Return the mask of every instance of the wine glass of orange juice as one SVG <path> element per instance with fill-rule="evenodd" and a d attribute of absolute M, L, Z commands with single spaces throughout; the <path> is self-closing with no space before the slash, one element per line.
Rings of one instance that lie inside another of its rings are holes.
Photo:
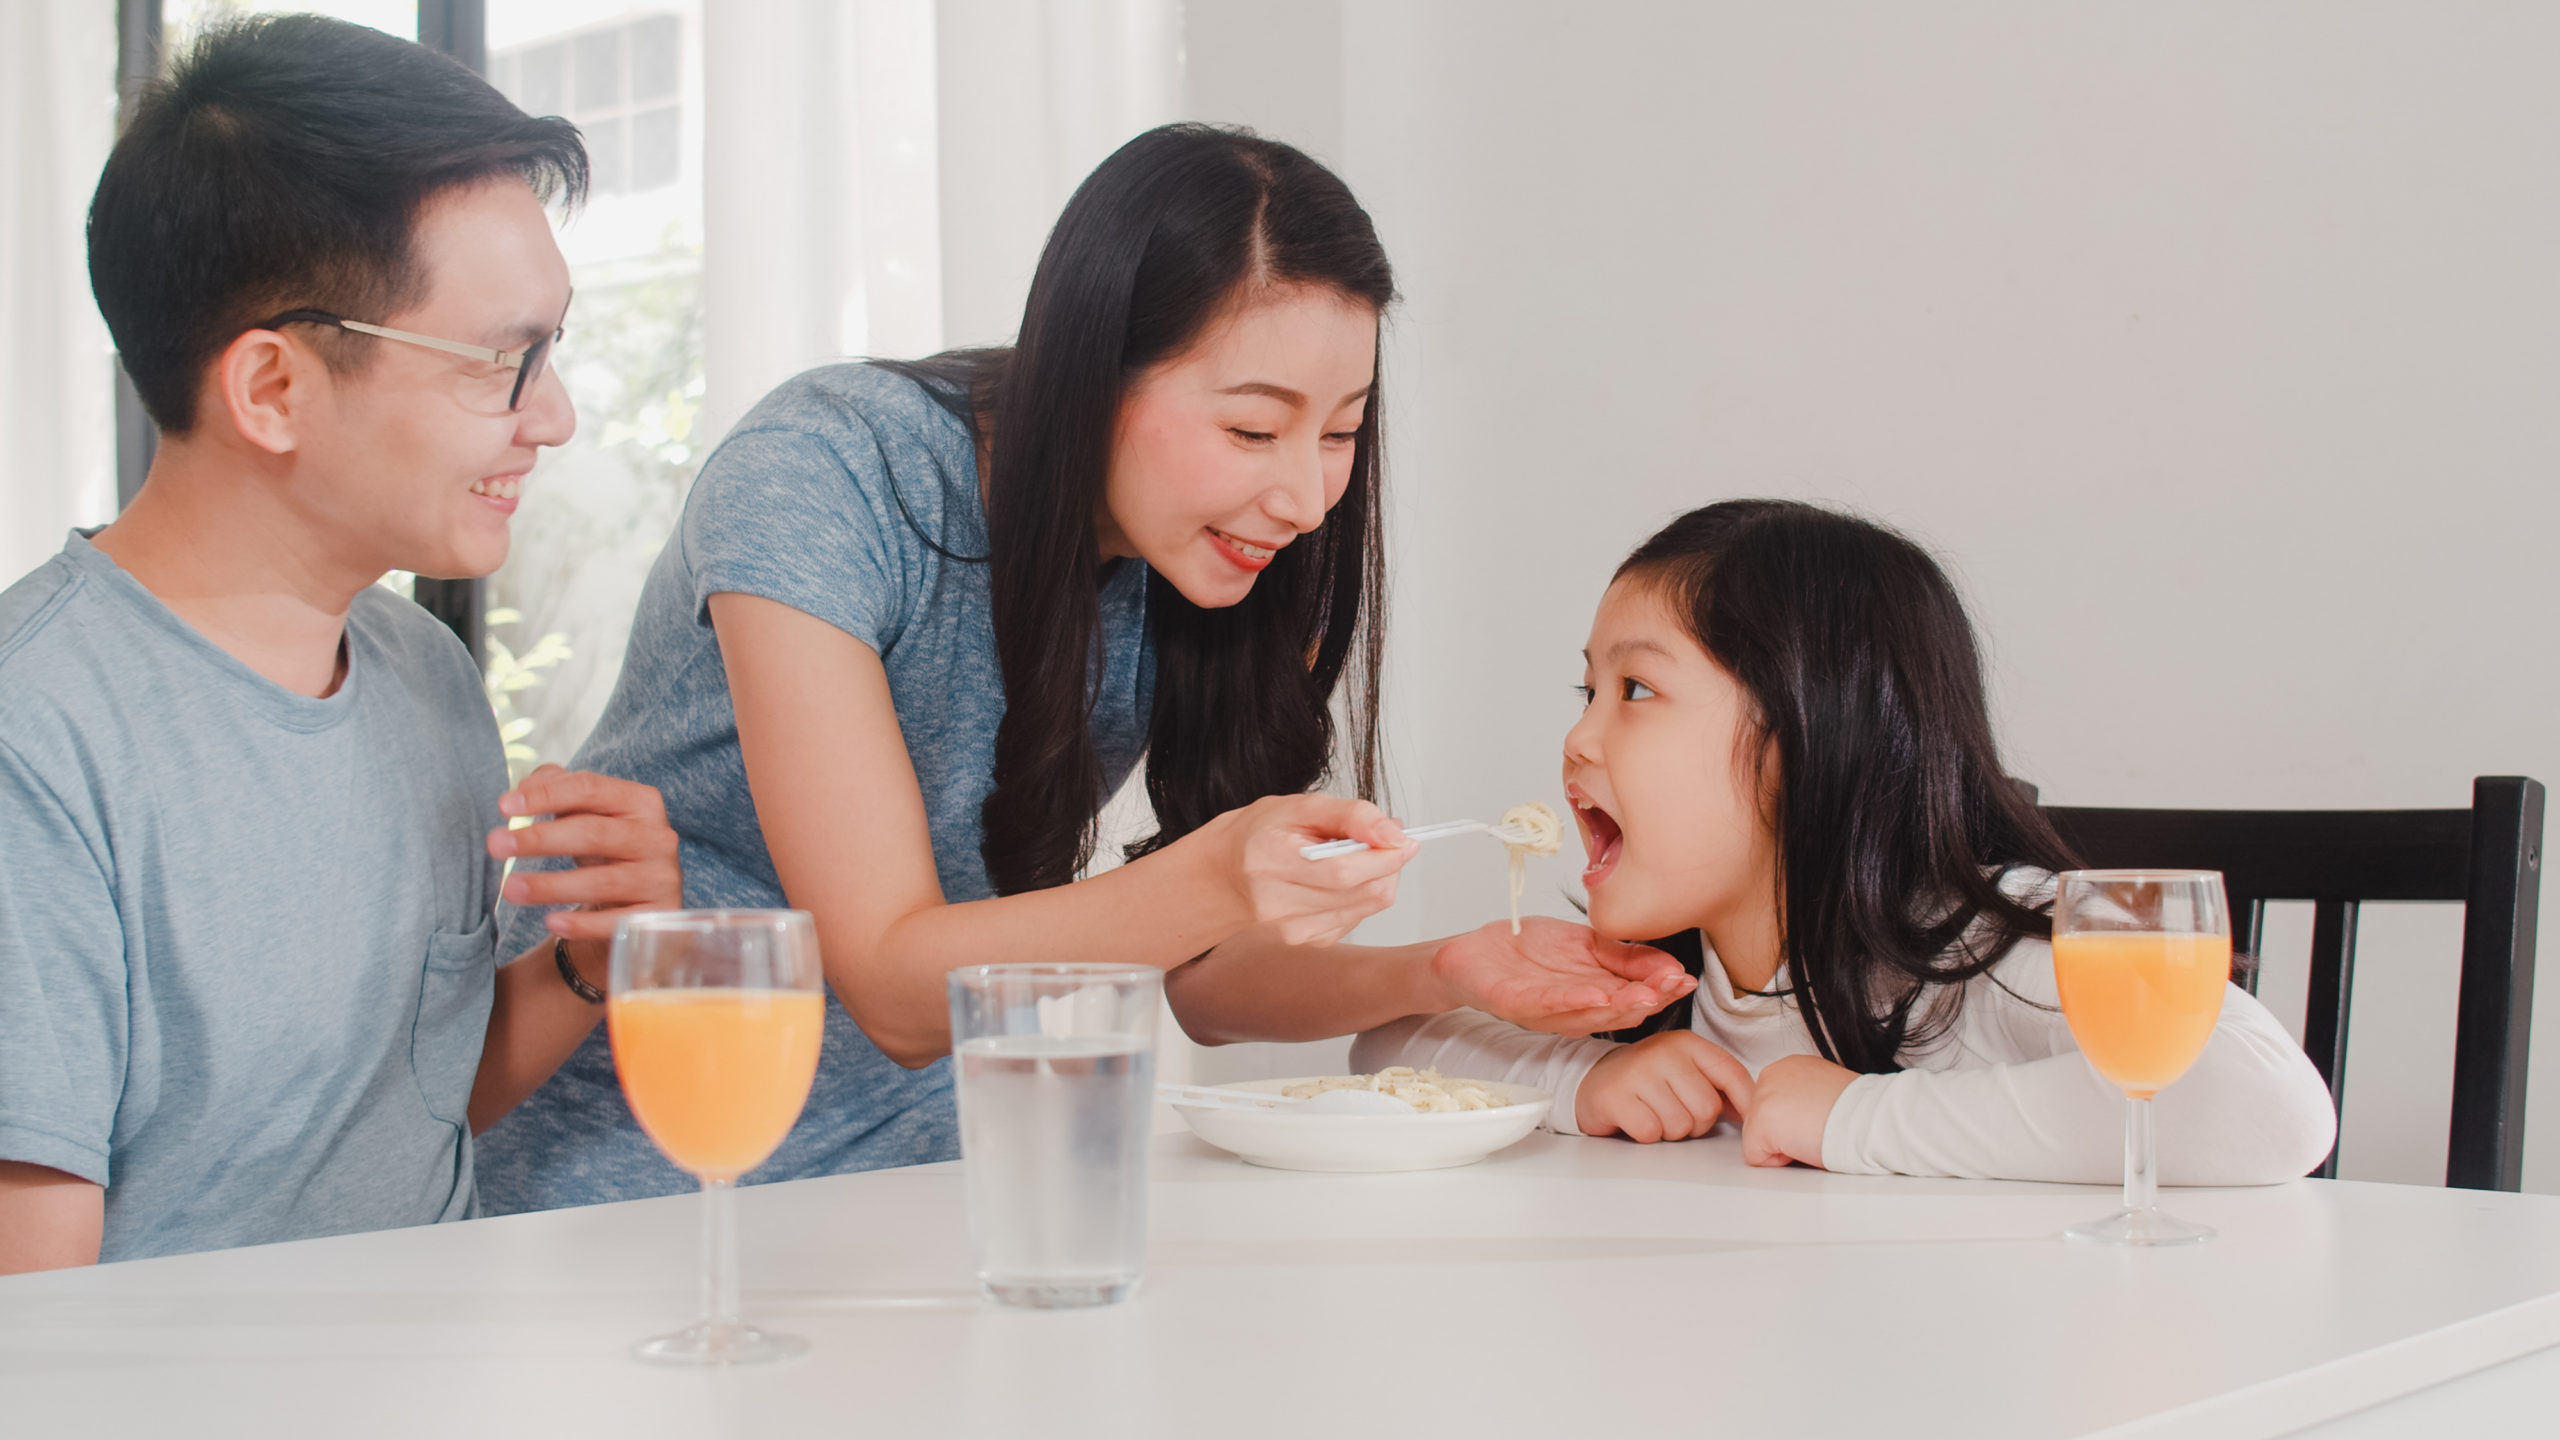
<path fill-rule="evenodd" d="M 2062 873 L 2054 913 L 2053 960 L 2063 1014 L 2079 1046 L 2096 1069 L 2128 1096 L 2123 1207 L 2112 1215 L 2065 1231 L 2072 1240 L 2125 1245 L 2183 1245 L 2213 1238 L 2214 1230 L 2167 1215 L 2158 1208 L 2151 1103 L 2155 1093 L 2179 1079 L 2201 1054 L 2217 1023 L 2232 966 L 2227 899 L 2218 872 L 2095 870 Z"/>
<path fill-rule="evenodd" d="M 701 1182 L 704 1194 L 701 1319 L 682 1331 L 641 1342 L 634 1351 L 643 1361 L 690 1366 L 765 1362 L 805 1353 L 806 1340 L 753 1329 L 738 1316 L 735 1182 L 770 1156 L 798 1119 L 814 1077 L 824 1020 L 822 981 L 813 921 L 806 912 L 781 910 L 695 910 L 629 913 L 618 922 L 611 953 L 607 1020 L 616 1068 L 624 1094 L 641 1127 L 668 1158 Z"/>

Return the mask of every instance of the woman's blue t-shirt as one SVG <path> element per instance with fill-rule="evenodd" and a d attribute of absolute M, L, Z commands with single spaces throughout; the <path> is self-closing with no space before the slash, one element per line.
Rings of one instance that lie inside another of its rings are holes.
<path fill-rule="evenodd" d="M 646 581 L 617 690 L 573 765 L 657 786 L 680 839 L 688 906 L 775 907 L 786 905 L 751 800 L 708 596 L 728 591 L 772 598 L 840 628 L 880 655 L 927 812 L 941 887 L 952 903 L 992 896 L 981 854 L 980 806 L 991 788 L 995 734 L 1006 707 L 990 612 L 986 533 L 973 440 L 965 424 L 907 377 L 854 363 L 806 372 L 768 394 L 706 461 L 679 525 Z M 675 1193 L 694 1187 L 639 1131 L 617 1086 L 605 1030 L 600 1026 L 546 1085 L 478 1140 L 477 1170 L 483 1207 L 501 1213 Z M 959 1154 L 949 1058 L 913 1071 L 890 1060 L 831 1002 L 817 1077 L 801 1120 L 752 1181 L 788 1179 L 951 1159 Z M 1099 594 L 1105 672 L 1090 728 L 1108 785 L 1117 788 L 1143 752 L 1153 686 L 1144 565 L 1132 559 L 1114 567 Z M 539 912 L 510 911 L 504 955 L 518 954 L 543 938 Z M 976 962 L 1037 961 L 1023 954 L 965 957 Z"/>

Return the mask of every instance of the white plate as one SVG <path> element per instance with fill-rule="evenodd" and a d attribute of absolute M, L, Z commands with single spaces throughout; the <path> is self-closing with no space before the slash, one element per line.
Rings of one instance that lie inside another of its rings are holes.
<path fill-rule="evenodd" d="M 1337 1172 L 1386 1172 L 1447 1168 L 1471 1164 L 1526 1137 L 1546 1115 L 1552 1098 L 1548 1092 L 1528 1086 L 1488 1081 L 1479 1083 L 1511 1103 L 1499 1109 L 1403 1115 L 1332 1115 L 1174 1103 L 1174 1107 L 1200 1138 L 1257 1165 L 1291 1170 Z M 1216 1088 L 1273 1095 L 1316 1076 L 1240 1083 Z"/>

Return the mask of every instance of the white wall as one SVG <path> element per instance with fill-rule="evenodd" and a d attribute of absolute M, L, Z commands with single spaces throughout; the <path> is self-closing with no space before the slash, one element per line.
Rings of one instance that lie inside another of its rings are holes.
<path fill-rule="evenodd" d="M 2560 125 L 2552 122 L 2560 11 L 2510 5 L 2329 3 L 1610 5 L 1464 0 L 1256 6 L 1192 0 L 1192 113 L 1221 119 L 1202 45 L 1338 15 L 1339 161 L 1383 230 L 1405 294 L 1387 369 L 1398 540 L 1392 719 L 1404 812 L 1425 819 L 1551 796 L 1589 609 L 1617 558 L 1672 513 L 1722 497 L 1771 493 L 1853 505 L 1933 544 L 1961 578 L 1989 644 L 2010 764 L 2059 804 L 2458 807 L 2479 772 L 2560 778 L 2550 545 L 2560 513 Z M 2368 913 L 2342 1162 L 2351 1177 L 2440 1180 L 2458 918 L 2428 906 Z M 1500 865 L 1442 847 L 1372 933 L 1419 936 L 1477 923 L 1500 905 Z M 2560 974 L 2541 996 L 2528 1186 L 2560 1191 Z M 1269 80 L 1234 103 L 1309 130 Z M 2280 958 L 2268 992 L 2298 1014 L 2300 983 Z"/>
<path fill-rule="evenodd" d="M 88 284 L 84 232 L 86 209 L 113 138 L 116 41 L 113 7 L 88 0 L 14 0 L 0 7 L 0 183 L 0 432 L 9 447 L 0 462 L 0 589 L 57 552 L 69 527 L 104 523 L 114 509 L 113 384 L 115 362 Z"/>

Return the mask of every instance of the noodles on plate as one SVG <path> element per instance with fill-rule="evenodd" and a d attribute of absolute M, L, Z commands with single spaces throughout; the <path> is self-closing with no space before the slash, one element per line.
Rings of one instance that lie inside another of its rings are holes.
<path fill-rule="evenodd" d="M 1510 1102 L 1477 1081 L 1445 1077 L 1435 1069 L 1418 1070 L 1407 1066 L 1396 1066 L 1368 1075 L 1333 1076 L 1287 1085 L 1282 1093 L 1290 1098 L 1305 1099 L 1327 1092 L 1343 1090 L 1368 1090 L 1404 1101 L 1419 1112 L 1437 1113 L 1505 1108 Z"/>

